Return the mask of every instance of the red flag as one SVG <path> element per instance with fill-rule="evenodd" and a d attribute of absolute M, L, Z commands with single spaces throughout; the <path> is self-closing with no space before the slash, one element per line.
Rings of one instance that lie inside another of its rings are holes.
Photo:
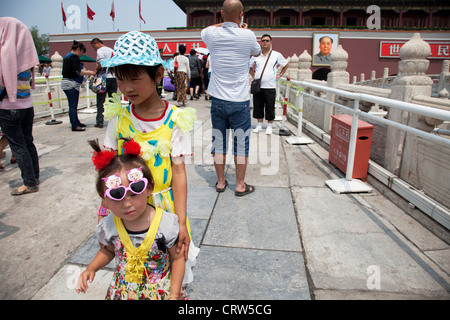
<path fill-rule="evenodd" d="M 67 18 L 65 12 L 63 8 L 63 4 L 61 0 L 61 3 L 62 17 L 64 24 L 64 26 L 66 26 L 66 22 Z"/>
<path fill-rule="evenodd" d="M 115 17 L 114 0 L 113 2 L 112 0 L 112 5 L 110 15 L 111 16 L 113 21 L 114 21 Z"/>
<path fill-rule="evenodd" d="M 139 16 L 142 21 L 144 21 L 144 25 L 146 23 L 144 19 L 142 18 L 141 11 L 141 0 L 139 0 Z"/>
<path fill-rule="evenodd" d="M 88 5 L 87 6 L 87 15 L 88 19 L 93 20 L 95 13 L 95 12 L 90 9 Z"/>

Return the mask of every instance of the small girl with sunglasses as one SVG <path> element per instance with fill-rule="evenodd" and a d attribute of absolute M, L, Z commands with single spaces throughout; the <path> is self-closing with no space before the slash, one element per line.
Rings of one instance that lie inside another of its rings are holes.
<path fill-rule="evenodd" d="M 116 268 L 113 278 L 106 295 L 106 300 L 168 300 L 187 299 L 182 283 L 185 267 L 183 252 L 177 253 L 175 249 L 179 232 L 178 217 L 161 209 L 148 204 L 147 199 L 152 193 L 154 183 L 152 175 L 144 160 L 140 157 L 141 151 L 140 145 L 131 139 L 123 142 L 123 154 L 117 156 L 114 151 L 102 150 L 96 141 L 89 141 L 94 150 L 92 160 L 98 173 L 96 185 L 97 191 L 112 213 L 100 221 L 96 228 L 96 236 L 102 245 L 94 259 L 80 276 L 76 291 L 84 293 L 88 287 L 88 281 L 92 283 L 96 272 L 107 265 L 116 256 Z"/>
<path fill-rule="evenodd" d="M 128 99 L 130 105 L 122 105 L 119 97 L 115 95 L 105 103 L 105 119 L 109 120 L 104 142 L 104 147 L 122 153 L 123 147 L 121 138 L 132 138 L 141 145 L 143 158 L 152 172 L 155 184 L 151 195 L 148 200 L 149 204 L 162 208 L 168 212 L 175 213 L 179 218 L 180 231 L 177 252 L 181 251 L 181 247 L 184 243 L 184 255 L 186 260 L 185 285 L 193 280 L 192 267 L 195 263 L 199 250 L 190 239 L 191 231 L 186 212 L 187 202 L 187 179 L 184 161 L 184 157 L 192 155 L 189 131 L 193 130 L 193 126 L 196 119 L 196 110 L 192 108 L 178 108 L 161 99 L 157 91 L 157 85 L 164 75 L 164 66 L 166 62 L 161 59 L 156 41 L 150 35 L 136 31 L 132 31 L 123 35 L 116 41 L 112 57 L 102 61 L 102 66 L 113 70 L 121 93 Z M 106 205 L 102 205 L 98 213 L 107 215 Z"/>

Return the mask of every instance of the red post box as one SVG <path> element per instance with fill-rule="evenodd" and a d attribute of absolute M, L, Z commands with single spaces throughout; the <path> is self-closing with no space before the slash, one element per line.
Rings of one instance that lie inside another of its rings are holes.
<path fill-rule="evenodd" d="M 344 173 L 346 173 L 352 120 L 352 116 L 344 114 L 332 116 L 332 121 L 331 136 L 329 154 L 329 162 L 332 163 Z M 358 119 L 358 127 L 356 141 L 355 155 L 352 178 L 361 179 L 366 182 L 368 169 L 373 131 L 373 125 Z"/>

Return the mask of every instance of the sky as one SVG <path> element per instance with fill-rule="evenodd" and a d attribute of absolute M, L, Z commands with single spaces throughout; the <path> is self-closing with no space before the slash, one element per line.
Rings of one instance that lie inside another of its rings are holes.
<path fill-rule="evenodd" d="M 125 32 L 135 30 L 164 30 L 168 27 L 186 27 L 186 14 L 171 0 L 141 0 L 141 14 L 146 23 L 139 19 L 139 0 L 114 0 L 115 12 L 114 26 L 110 13 L 113 0 L 7 0 L 0 0 L 0 16 L 10 16 L 19 19 L 29 27 L 37 26 L 40 34 L 63 34 L 108 32 L 114 31 Z M 93 20 L 88 20 L 86 2 L 95 14 Z M 64 8 L 67 19 L 65 28 L 62 21 L 61 1 Z"/>

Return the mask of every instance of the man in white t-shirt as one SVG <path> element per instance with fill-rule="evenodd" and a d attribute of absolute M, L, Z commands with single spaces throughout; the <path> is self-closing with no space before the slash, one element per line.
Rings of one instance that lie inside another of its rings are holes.
<path fill-rule="evenodd" d="M 112 49 L 104 45 L 102 41 L 97 38 L 91 40 L 91 45 L 97 53 L 97 75 L 106 75 L 106 88 L 105 92 L 101 93 L 97 93 L 97 97 L 96 101 L 97 105 L 97 110 L 96 123 L 94 126 L 98 128 L 103 128 L 104 122 L 103 111 L 104 113 L 104 107 L 103 107 L 106 96 L 111 97 L 113 93 L 117 92 L 117 82 L 114 74 L 111 69 L 107 72 L 106 68 L 101 68 L 101 61 L 111 58 L 113 51 Z"/>
<path fill-rule="evenodd" d="M 213 130 L 212 145 L 212 152 L 214 159 L 214 164 L 217 176 L 216 192 L 224 192 L 227 184 L 224 173 L 227 148 L 227 131 L 231 129 L 233 134 L 234 150 L 234 160 L 236 167 L 236 196 L 243 196 L 254 191 L 255 187 L 245 183 L 245 174 L 247 165 L 251 125 L 249 86 L 248 81 L 250 56 L 258 56 L 261 50 L 254 33 L 248 29 L 246 24 L 241 24 L 243 16 L 243 4 L 238 0 L 225 0 L 221 12 L 221 16 L 225 22 L 216 25 L 210 26 L 202 30 L 201 35 L 202 39 L 210 51 L 211 62 L 214 67 L 212 71 L 207 93 L 212 96 L 211 111 L 211 118 Z"/>
<path fill-rule="evenodd" d="M 272 134 L 272 124 L 275 117 L 275 108 L 276 82 L 286 71 L 288 67 L 288 62 L 282 55 L 282 54 L 272 49 L 272 39 L 270 35 L 264 34 L 261 38 L 261 42 L 262 54 L 256 58 L 252 57 L 250 61 L 250 73 L 254 79 L 261 79 L 261 91 L 258 93 L 253 95 L 253 118 L 258 119 L 258 126 L 252 131 L 256 133 L 262 131 L 263 119 L 264 118 L 268 121 L 268 125 L 266 129 L 266 134 Z M 277 74 L 277 69 L 280 65 L 282 68 L 280 74 Z M 261 78 L 261 73 L 264 72 Z"/>

